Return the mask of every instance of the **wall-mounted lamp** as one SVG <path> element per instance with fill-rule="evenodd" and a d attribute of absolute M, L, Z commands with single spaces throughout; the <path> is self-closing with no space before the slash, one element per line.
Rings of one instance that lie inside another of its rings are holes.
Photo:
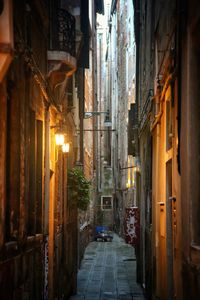
<path fill-rule="evenodd" d="M 126 182 L 126 187 L 129 188 L 131 187 L 131 180 L 129 178 L 127 184 Z"/>
<path fill-rule="evenodd" d="M 62 152 L 64 153 L 68 153 L 69 151 L 70 146 L 69 143 L 64 143 L 62 146 Z"/>
<path fill-rule="evenodd" d="M 88 119 L 93 117 L 94 116 L 100 116 L 102 114 L 106 114 L 109 112 L 105 111 L 91 111 L 89 112 L 84 112 L 84 119 Z"/>
<path fill-rule="evenodd" d="M 64 134 L 62 133 L 56 133 L 55 136 L 56 145 L 58 146 L 62 146 L 64 143 Z"/>
<path fill-rule="evenodd" d="M 106 116 L 105 114 L 104 126 L 107 127 L 112 127 L 112 123 L 110 119 L 110 115 L 108 110 Z"/>
<path fill-rule="evenodd" d="M 107 127 L 111 127 L 112 125 L 111 121 L 110 120 L 110 115 L 109 110 L 105 111 L 98 111 L 84 112 L 84 119 L 88 119 L 93 117 L 94 116 L 100 116 L 101 114 L 105 114 L 104 126 Z"/>
<path fill-rule="evenodd" d="M 55 142 L 56 146 L 62 146 L 64 144 L 64 140 L 65 140 L 63 128 L 62 124 L 57 124 L 49 127 L 51 128 L 49 129 L 56 129 L 55 136 Z"/>
<path fill-rule="evenodd" d="M 129 181 L 126 183 L 126 188 L 129 189 L 134 189 L 135 187 L 134 183 L 133 181 L 131 185 L 131 181 L 127 180 Z"/>

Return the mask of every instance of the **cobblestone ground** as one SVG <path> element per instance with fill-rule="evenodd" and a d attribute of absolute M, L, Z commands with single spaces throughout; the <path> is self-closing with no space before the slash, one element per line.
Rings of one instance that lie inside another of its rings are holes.
<path fill-rule="evenodd" d="M 130 299 L 144 300 L 143 292 L 140 286 L 136 282 L 136 261 L 133 248 L 129 245 L 125 244 L 123 240 L 116 235 L 115 235 L 112 242 L 91 242 L 87 248 L 78 274 L 77 295 L 71 297 L 70 300 L 132 300 Z"/>

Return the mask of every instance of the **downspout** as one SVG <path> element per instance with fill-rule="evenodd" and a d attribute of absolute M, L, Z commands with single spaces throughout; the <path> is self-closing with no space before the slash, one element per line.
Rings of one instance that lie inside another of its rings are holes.
<path fill-rule="evenodd" d="M 92 7 L 92 17 L 93 15 L 92 22 L 92 47 L 93 51 L 92 60 L 92 98 L 92 107 L 93 111 L 98 111 L 97 104 L 97 39 L 96 18 L 95 5 L 93 2 Z M 97 159 L 98 139 L 98 134 L 96 130 L 98 129 L 97 122 L 97 116 L 94 116 L 92 120 L 93 120 L 93 122 L 92 126 L 94 130 L 93 135 L 93 174 L 95 179 L 94 184 L 95 188 L 94 191 L 94 199 L 96 198 L 98 190 L 98 171 L 97 173 L 98 167 Z M 96 202 L 95 205 L 97 204 Z"/>
<path fill-rule="evenodd" d="M 163 113 L 163 104 L 165 96 L 165 94 L 170 84 L 175 80 L 176 74 L 176 70 L 175 68 L 174 72 L 169 75 L 166 80 L 160 97 L 159 100 L 160 107 L 159 112 L 155 117 L 154 121 L 153 122 L 153 123 L 150 128 L 150 132 L 152 133 L 155 128 L 160 121 L 161 117 Z"/>
<path fill-rule="evenodd" d="M 174 299 L 174 271 L 173 252 L 173 231 L 172 229 L 173 225 L 172 216 L 173 210 L 172 201 L 175 201 L 175 198 L 170 195 L 166 199 L 166 231 L 167 243 L 166 247 L 167 261 L 167 298 L 170 299 Z"/>
<path fill-rule="evenodd" d="M 44 232 L 45 236 L 47 236 L 49 232 L 48 223 L 49 225 L 49 197 L 50 195 L 49 191 L 50 177 L 50 173 L 49 154 L 49 145 L 50 125 L 50 119 L 49 108 L 49 104 L 45 103 L 45 144 L 44 163 L 44 172 L 45 170 L 44 178 L 45 176 L 44 183 Z"/>
<path fill-rule="evenodd" d="M 84 130 L 84 123 L 83 119 L 84 117 L 84 113 L 85 97 L 84 99 L 85 91 L 85 72 L 84 68 L 82 68 L 80 69 L 81 77 L 81 96 L 79 100 L 79 108 L 80 128 L 80 161 L 83 166 L 83 170 L 84 168 Z"/>
<path fill-rule="evenodd" d="M 139 123 L 139 119 L 140 93 L 140 55 L 141 41 L 140 43 L 141 35 L 141 27 L 140 19 L 141 15 L 140 10 L 140 6 L 141 4 L 139 0 L 133 0 L 134 10 L 135 17 L 134 18 L 134 28 L 135 32 L 136 48 L 136 75 L 137 73 L 136 80 L 136 90 L 135 94 L 136 100 L 137 120 L 137 128 Z M 142 263 L 141 259 L 140 250 L 140 245 L 137 245 L 135 248 L 136 260 L 137 258 L 136 272 L 137 282 L 141 282 L 141 276 L 142 278 L 141 269 Z M 139 139 L 137 135 L 136 154 L 136 156 L 140 157 L 140 148 Z M 141 178 L 139 176 L 139 182 L 141 182 Z M 138 203 L 139 205 L 139 201 L 138 199 Z"/>
<path fill-rule="evenodd" d="M 182 80 L 181 76 L 182 70 L 182 35 L 183 37 L 186 31 L 186 19 L 184 13 L 185 15 L 186 9 L 186 2 L 185 0 L 183 1 L 179 0 L 177 1 L 178 11 L 178 17 L 179 19 L 177 33 L 177 55 L 178 75 L 178 114 L 177 118 L 178 122 L 178 151 L 177 155 L 178 171 L 181 176 L 181 165 L 180 148 L 181 128 L 181 108 L 182 88 Z"/>
<path fill-rule="evenodd" d="M 102 111 L 102 90 L 101 92 L 102 86 L 102 35 L 99 35 L 99 111 Z M 99 187 L 98 189 L 101 193 L 102 187 L 103 173 L 102 162 L 102 137 L 101 133 L 102 132 L 98 133 L 99 145 L 99 157 L 98 155 L 99 161 Z M 99 117 L 99 124 L 100 130 L 102 125 L 101 123 L 102 121 L 101 118 L 101 114 Z"/>
<path fill-rule="evenodd" d="M 45 113 L 45 142 L 44 163 L 44 226 L 43 224 L 44 230 L 44 281 L 44 300 L 48 300 L 49 298 L 48 288 L 49 284 L 48 276 L 49 276 L 48 272 L 49 268 L 49 253 L 48 255 L 49 249 L 49 203 L 50 193 L 49 189 L 50 183 L 50 175 L 49 154 L 49 143 L 50 125 L 49 127 L 50 121 L 49 108 L 50 104 L 48 102 L 44 101 Z"/>

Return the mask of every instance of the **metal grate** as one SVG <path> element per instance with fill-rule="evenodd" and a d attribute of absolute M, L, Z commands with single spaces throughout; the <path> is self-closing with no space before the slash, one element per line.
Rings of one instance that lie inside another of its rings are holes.
<path fill-rule="evenodd" d="M 51 50 L 64 51 L 68 52 L 71 55 L 75 57 L 75 37 L 76 39 L 75 32 L 75 17 L 70 14 L 70 13 L 63 9 L 58 9 L 56 15 L 54 13 L 54 28 L 52 38 L 52 45 Z"/>

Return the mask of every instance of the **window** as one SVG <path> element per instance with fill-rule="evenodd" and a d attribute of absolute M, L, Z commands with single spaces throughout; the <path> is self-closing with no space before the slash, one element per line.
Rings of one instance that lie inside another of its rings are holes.
<path fill-rule="evenodd" d="M 35 221 L 36 211 L 35 201 L 36 197 L 36 147 L 36 126 L 35 113 L 34 111 L 30 109 L 29 120 L 29 171 L 29 199 L 27 199 L 28 203 L 27 202 L 28 208 L 28 230 L 27 230 L 29 235 L 33 235 L 35 233 L 36 219 Z"/>
<path fill-rule="evenodd" d="M 33 235 L 36 233 L 42 233 L 42 215 L 43 199 L 42 176 L 43 154 L 43 122 L 39 120 L 36 120 L 36 115 L 34 111 L 30 109 L 29 128 L 29 163 L 28 161 L 29 166 L 28 171 L 29 169 L 29 186 L 27 202 L 28 213 L 27 216 L 27 223 L 28 227 L 27 229 L 28 235 Z"/>
<path fill-rule="evenodd" d="M 112 200 L 112 196 L 102 196 L 101 199 L 101 206 L 102 210 L 111 210 L 113 205 Z"/>
<path fill-rule="evenodd" d="M 7 88 L 7 121 L 6 154 L 6 199 L 5 216 L 6 220 L 5 229 L 5 240 L 8 241 L 13 240 L 17 240 L 19 231 L 19 220 L 20 198 L 20 125 L 19 118 L 20 110 L 19 99 L 14 98 L 16 94 L 16 89 L 13 81 L 8 79 Z"/>

